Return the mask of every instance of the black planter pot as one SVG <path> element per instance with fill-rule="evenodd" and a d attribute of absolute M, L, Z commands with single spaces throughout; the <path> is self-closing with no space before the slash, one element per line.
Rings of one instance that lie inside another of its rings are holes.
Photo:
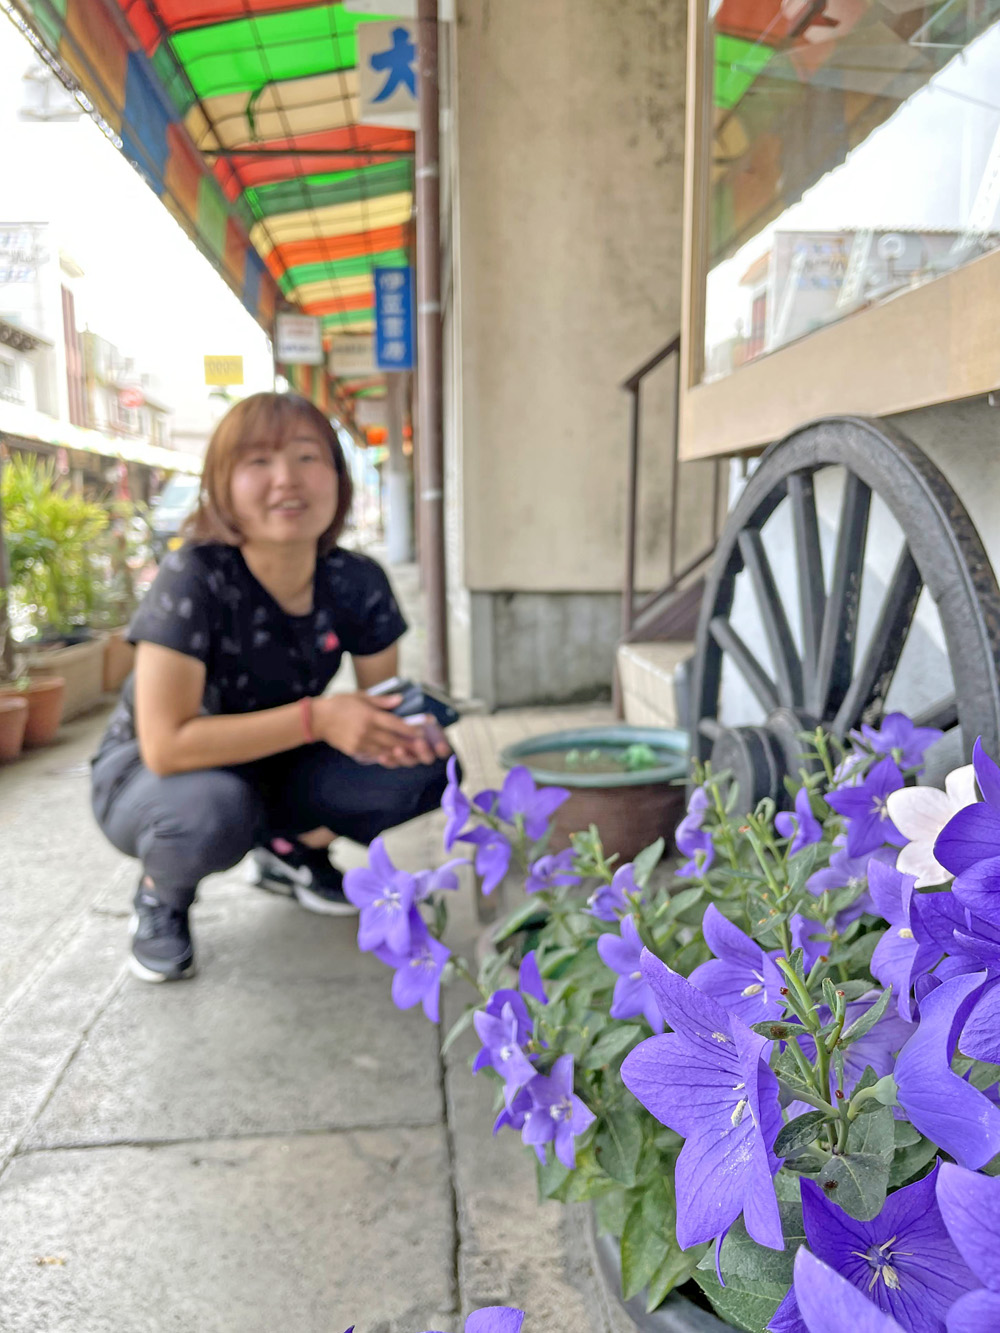
<path fill-rule="evenodd" d="M 640 1295 L 624 1302 L 622 1295 L 619 1241 L 611 1236 L 598 1234 L 595 1217 L 592 1211 L 590 1223 L 598 1270 L 610 1299 L 617 1302 L 628 1314 L 640 1333 L 734 1333 L 733 1329 L 677 1291 L 670 1294 L 659 1308 L 648 1314 L 646 1310 L 644 1297 Z"/>

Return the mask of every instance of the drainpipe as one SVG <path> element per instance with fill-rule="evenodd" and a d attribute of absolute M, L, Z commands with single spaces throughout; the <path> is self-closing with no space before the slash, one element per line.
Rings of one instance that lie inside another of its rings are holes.
<path fill-rule="evenodd" d="M 8 599 L 9 590 L 8 565 L 4 541 L 4 519 L 2 501 L 0 499 L 0 680 L 12 678 L 14 662 Z M 0 486 L 2 486 L 3 452 L 0 448 Z M 4 437 L 0 434 L 0 445 Z"/>
<path fill-rule="evenodd" d="M 386 413 L 388 441 L 388 457 L 384 469 L 387 490 L 388 508 L 386 535 L 387 557 L 389 565 L 409 563 L 413 558 L 413 547 L 409 469 L 403 449 L 404 407 L 406 374 L 402 372 L 391 372 L 386 375 L 387 392 Z"/>
<path fill-rule="evenodd" d="M 444 527 L 444 484 L 442 414 L 442 355 L 440 219 L 438 41 L 438 0 L 417 0 L 419 129 L 416 138 L 415 171 L 415 195 L 417 226 L 417 361 L 420 464 L 418 470 L 420 495 L 421 569 L 427 614 L 426 665 L 427 684 L 449 689 L 449 672 Z"/>

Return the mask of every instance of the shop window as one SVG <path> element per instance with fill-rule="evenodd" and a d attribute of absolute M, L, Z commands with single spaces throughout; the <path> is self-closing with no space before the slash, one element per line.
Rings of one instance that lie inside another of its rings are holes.
<path fill-rule="evenodd" d="M 704 295 L 704 380 L 714 379 L 848 315 L 947 273 L 1000 245 L 1000 0 L 974 0 L 959 6 L 947 0 L 712 0 L 706 78 L 711 84 L 710 144 L 702 222 L 707 256 Z"/>

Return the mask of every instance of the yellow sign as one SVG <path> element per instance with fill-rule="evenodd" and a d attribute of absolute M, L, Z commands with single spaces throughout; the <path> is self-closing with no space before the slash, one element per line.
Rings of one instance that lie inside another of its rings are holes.
<path fill-rule="evenodd" d="M 204 356 L 205 372 L 205 384 L 216 386 L 241 385 L 244 383 L 243 356 Z"/>

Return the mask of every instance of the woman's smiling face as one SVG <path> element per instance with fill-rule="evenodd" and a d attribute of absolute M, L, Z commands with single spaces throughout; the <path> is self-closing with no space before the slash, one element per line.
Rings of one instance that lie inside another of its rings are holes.
<path fill-rule="evenodd" d="M 287 440 L 276 448 L 266 444 L 250 447 L 236 462 L 231 476 L 230 491 L 232 511 L 246 544 L 292 544 L 315 543 L 332 523 L 338 501 L 338 478 L 328 445 L 307 423 L 294 426 Z"/>

